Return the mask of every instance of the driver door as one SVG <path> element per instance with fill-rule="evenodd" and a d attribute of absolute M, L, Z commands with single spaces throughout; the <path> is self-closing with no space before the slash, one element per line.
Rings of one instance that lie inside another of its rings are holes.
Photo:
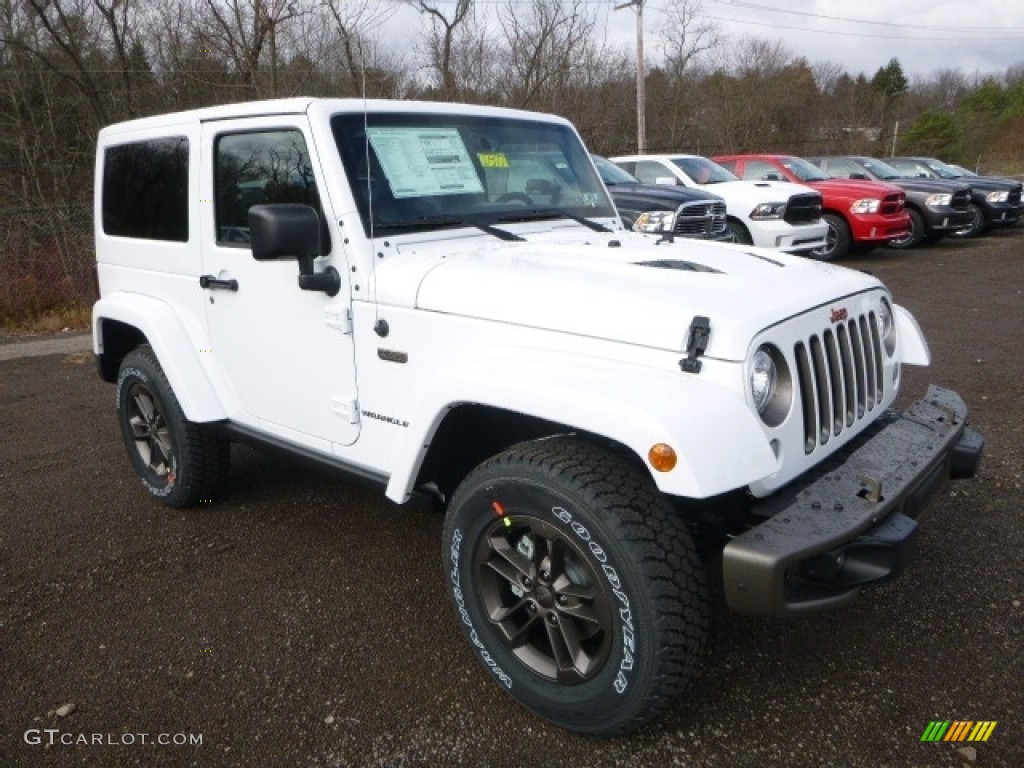
<path fill-rule="evenodd" d="M 201 148 L 208 173 L 203 174 L 202 252 L 208 327 L 212 346 L 208 353 L 230 396 L 228 407 L 232 423 L 328 454 L 337 446 L 353 444 L 360 433 L 351 318 L 351 299 L 345 264 L 335 264 L 344 281 L 340 292 L 332 298 L 322 292 L 299 290 L 297 261 L 255 261 L 249 248 L 248 209 L 255 204 L 302 203 L 317 208 L 323 222 L 322 173 L 312 150 L 313 142 L 303 119 L 279 116 L 204 123 Z M 322 242 L 318 270 L 340 257 L 340 248 Z M 321 239 L 329 240 L 325 226 Z"/>

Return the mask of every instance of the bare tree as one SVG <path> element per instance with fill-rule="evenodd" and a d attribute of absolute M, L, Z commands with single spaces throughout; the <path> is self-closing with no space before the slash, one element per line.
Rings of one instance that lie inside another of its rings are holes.
<path fill-rule="evenodd" d="M 471 16 L 474 8 L 474 0 L 458 0 L 448 16 L 442 9 L 440 3 L 433 0 L 406 0 L 430 19 L 430 30 L 428 38 L 429 55 L 431 67 L 437 71 L 440 79 L 440 94 L 443 99 L 451 100 L 457 97 L 459 90 L 458 78 L 453 65 L 457 34 Z"/>
<path fill-rule="evenodd" d="M 373 42 L 370 36 L 372 31 L 389 18 L 397 7 L 393 4 L 382 3 L 377 0 L 324 0 L 324 5 L 332 22 L 337 37 L 335 42 L 341 53 L 342 61 L 347 73 L 349 90 L 353 94 L 362 94 L 365 90 L 364 84 L 367 70 L 374 68 Z"/>
<path fill-rule="evenodd" d="M 507 63 L 503 70 L 515 76 L 507 78 L 503 85 L 506 101 L 518 107 L 532 106 L 557 108 L 555 94 L 566 87 L 580 63 L 593 35 L 596 19 L 593 5 L 581 0 L 531 0 L 522 12 L 523 3 L 508 0 L 499 13 L 499 21 L 503 33 Z"/>
<path fill-rule="evenodd" d="M 648 75 L 648 102 L 650 106 L 647 118 L 649 139 L 654 146 L 675 148 L 694 136 L 703 118 L 701 104 L 695 96 L 694 80 L 698 74 L 696 64 L 703 54 L 714 50 L 721 42 L 716 25 L 704 18 L 702 0 L 672 0 L 660 15 L 656 38 L 663 57 L 662 64 Z"/>
<path fill-rule="evenodd" d="M 214 49 L 233 64 L 236 71 L 242 76 L 244 85 L 257 97 L 278 95 L 278 37 L 280 29 L 285 23 L 306 12 L 289 0 L 206 0 L 204 12 L 197 17 L 201 37 L 205 34 Z M 259 76 L 261 59 L 265 56 L 269 60 L 270 82 L 268 87 L 263 86 Z"/>
<path fill-rule="evenodd" d="M 706 51 L 712 50 L 720 44 L 721 40 L 717 27 L 703 16 L 703 0 L 672 0 L 663 12 L 657 35 L 665 58 L 664 68 L 670 78 L 681 81 L 696 58 Z"/>

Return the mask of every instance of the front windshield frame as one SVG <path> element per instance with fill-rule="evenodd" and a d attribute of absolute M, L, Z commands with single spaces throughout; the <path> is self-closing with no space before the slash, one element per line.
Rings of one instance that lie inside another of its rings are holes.
<path fill-rule="evenodd" d="M 671 162 L 679 168 L 696 184 L 702 185 L 740 181 L 738 177 L 727 169 L 710 159 L 698 156 L 687 156 L 670 158 Z"/>
<path fill-rule="evenodd" d="M 801 182 L 818 181 L 825 181 L 835 178 L 818 167 L 803 158 L 792 156 L 785 158 L 781 161 L 783 165 L 797 177 Z"/>
<path fill-rule="evenodd" d="M 561 218 L 614 219 L 617 213 L 606 189 L 576 131 L 564 123 L 497 115 L 381 111 L 364 113 L 338 113 L 331 118 L 332 133 L 367 237 L 390 236 L 467 226 Z M 453 151 L 446 160 L 461 178 L 450 185 L 439 183 L 446 169 L 428 158 L 429 151 L 417 148 L 428 143 L 428 134 L 448 142 Z M 410 156 L 404 168 L 399 168 L 403 153 Z M 398 184 L 418 180 L 411 190 Z M 390 150 L 381 136 L 394 138 Z"/>

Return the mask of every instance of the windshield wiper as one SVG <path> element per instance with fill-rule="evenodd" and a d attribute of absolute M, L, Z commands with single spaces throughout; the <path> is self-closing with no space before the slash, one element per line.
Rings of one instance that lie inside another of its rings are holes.
<path fill-rule="evenodd" d="M 613 231 L 606 226 L 561 208 L 535 208 L 531 209 L 524 209 L 501 216 L 498 221 L 509 222 L 518 222 L 563 217 L 568 218 L 589 228 L 594 231 L 609 233 Z"/>
<path fill-rule="evenodd" d="M 423 216 L 396 223 L 378 223 L 381 229 L 428 229 L 432 226 L 442 226 L 449 225 L 474 227 L 492 236 L 505 241 L 525 241 L 525 238 L 513 233 L 470 218 L 466 218 L 447 214 L 441 214 L 430 216 Z"/>

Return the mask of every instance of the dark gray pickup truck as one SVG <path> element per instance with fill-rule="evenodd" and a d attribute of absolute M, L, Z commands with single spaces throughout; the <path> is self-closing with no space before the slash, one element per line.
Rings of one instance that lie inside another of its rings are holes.
<path fill-rule="evenodd" d="M 951 166 L 937 159 L 924 157 L 896 157 L 887 159 L 888 163 L 908 177 L 969 183 L 972 191 L 970 206 L 971 220 L 968 226 L 954 234 L 959 237 L 971 237 L 997 226 L 1007 226 L 1015 224 L 1021 216 L 1022 186 L 1021 182 L 1009 179 L 980 176 L 967 176 Z"/>
<path fill-rule="evenodd" d="M 645 184 L 607 159 L 592 154 L 595 165 L 617 208 L 624 226 L 635 231 L 672 234 L 686 237 L 724 241 L 732 241 L 732 235 L 726 226 L 726 202 L 720 197 L 706 192 L 673 185 Z"/>

